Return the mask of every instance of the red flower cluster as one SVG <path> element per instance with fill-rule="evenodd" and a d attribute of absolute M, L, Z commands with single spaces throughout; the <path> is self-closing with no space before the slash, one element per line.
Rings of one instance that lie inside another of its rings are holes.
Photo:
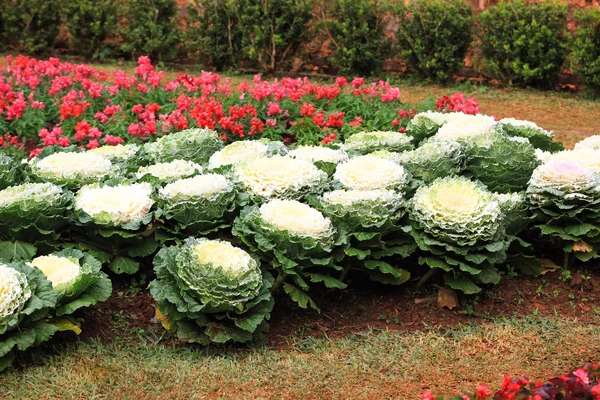
<path fill-rule="evenodd" d="M 444 96 L 436 102 L 436 109 L 440 111 L 449 111 L 462 112 L 466 114 L 478 114 L 480 110 L 479 104 L 475 98 L 465 98 L 464 94 L 460 93 L 456 93 L 451 96 Z"/>
<path fill-rule="evenodd" d="M 124 143 L 150 141 L 159 135 L 195 127 L 215 129 L 226 142 L 258 136 L 289 143 L 297 141 L 308 144 L 330 143 L 360 130 L 402 130 L 417 111 L 400 102 L 400 90 L 383 81 L 367 83 L 364 78 L 338 78 L 331 84 L 314 83 L 307 78 L 287 78 L 265 81 L 258 75 L 251 81 L 243 81 L 237 85 L 215 73 L 202 71 L 198 77 L 180 73 L 176 79 L 164 82 L 165 73 L 156 70 L 148 57 L 140 57 L 132 76 L 121 70 L 110 76 L 89 66 L 62 62 L 55 58 L 40 60 L 20 55 L 6 58 L 7 66 L 0 70 L 0 146 L 5 148 L 26 149 L 33 157 L 45 146 L 76 146 L 87 148 Z M 460 111 L 479 110 L 476 101 L 457 94 L 437 102 L 440 107 Z"/>
<path fill-rule="evenodd" d="M 434 395 L 430 392 L 425 392 L 422 397 L 423 400 L 534 400 L 560 400 L 564 399 L 579 400 L 600 400 L 600 364 L 593 364 L 589 363 L 569 374 L 549 379 L 548 383 L 540 382 L 531 382 L 525 377 L 513 379 L 505 377 L 499 390 L 494 395 L 486 385 L 480 385 L 474 394 L 465 394 L 453 397 Z"/>

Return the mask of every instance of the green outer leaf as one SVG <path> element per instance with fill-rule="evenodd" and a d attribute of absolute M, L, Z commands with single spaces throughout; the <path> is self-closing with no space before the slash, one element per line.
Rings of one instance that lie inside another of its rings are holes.
<path fill-rule="evenodd" d="M 284 290 L 290 297 L 293 301 L 297 303 L 300 307 L 305 309 L 309 306 L 314 309 L 320 312 L 320 310 L 317 306 L 315 302 L 308 296 L 306 292 L 305 292 L 293 285 L 284 282 L 283 286 Z"/>
<path fill-rule="evenodd" d="M 35 246 L 25 242 L 17 241 L 2 241 L 0 244 L 0 261 L 7 263 L 18 261 L 31 261 L 37 252 L 37 248 Z"/>
<path fill-rule="evenodd" d="M 129 258 L 123 257 L 116 257 L 108 266 L 114 273 L 119 274 L 134 274 L 139 270 L 140 266 L 139 262 L 133 260 Z"/>

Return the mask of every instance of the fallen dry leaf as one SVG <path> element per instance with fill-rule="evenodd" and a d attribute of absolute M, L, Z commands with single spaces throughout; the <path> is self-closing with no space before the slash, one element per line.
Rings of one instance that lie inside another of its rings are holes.
<path fill-rule="evenodd" d="M 438 291 L 437 302 L 440 307 L 445 307 L 451 310 L 458 306 L 458 299 L 456 293 L 451 289 L 447 287 L 442 286 L 438 286 Z"/>

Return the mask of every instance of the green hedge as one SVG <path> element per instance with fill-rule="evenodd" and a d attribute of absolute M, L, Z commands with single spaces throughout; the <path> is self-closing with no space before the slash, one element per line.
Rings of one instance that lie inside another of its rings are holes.
<path fill-rule="evenodd" d="M 570 57 L 573 69 L 578 74 L 583 76 L 585 84 L 597 92 L 600 92 L 600 9 L 591 9 L 586 12 L 578 11 L 575 14 L 578 25 L 578 29 L 574 36 Z"/>
<path fill-rule="evenodd" d="M 70 50 L 91 60 L 123 56 L 131 59 L 145 54 L 155 61 L 173 61 L 183 56 L 207 68 L 225 69 L 249 67 L 268 72 L 290 70 L 296 59 L 307 58 L 309 50 L 326 41 L 330 43 L 332 71 L 348 75 L 371 75 L 380 73 L 387 58 L 402 58 L 419 77 L 445 82 L 463 66 L 467 51 L 471 45 L 476 56 L 476 64 L 484 75 L 506 85 L 553 87 L 569 53 L 571 67 L 589 86 L 598 91 L 600 87 L 600 10 L 575 11 L 578 28 L 571 39 L 567 30 L 567 6 L 555 1 L 529 3 L 524 0 L 506 0 L 478 15 L 475 34 L 473 11 L 468 0 L 415 0 L 407 4 L 390 0 L 278 0 L 191 0 L 183 14 L 175 0 L 73 0 L 66 2 L 55 0 L 0 0 L 0 47 L 32 54 L 45 54 L 54 50 L 63 23 L 68 34 Z"/>
<path fill-rule="evenodd" d="M 395 14 L 399 22 L 397 36 L 402 55 L 419 76 L 445 82 L 464 65 L 464 59 L 471 40 L 471 32 L 474 18 L 471 6 L 463 0 L 418 0 L 405 5 L 399 2 Z"/>
<path fill-rule="evenodd" d="M 564 62 L 567 51 L 567 6 L 553 1 L 534 3 L 527 3 L 523 0 L 513 0 L 499 3 L 480 14 L 478 19 L 479 37 L 478 49 L 483 74 L 507 85 L 532 85 L 550 87 L 554 84 Z"/>

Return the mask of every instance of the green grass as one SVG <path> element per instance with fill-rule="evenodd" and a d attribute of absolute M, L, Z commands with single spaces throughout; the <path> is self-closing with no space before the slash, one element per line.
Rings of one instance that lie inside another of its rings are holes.
<path fill-rule="evenodd" d="M 549 375 L 562 374 L 600 354 L 600 341 L 592 339 L 600 336 L 600 318 L 591 323 L 551 319 L 532 315 L 526 318 L 500 319 L 480 325 L 465 325 L 449 330 L 434 329 L 409 332 L 374 331 L 339 339 L 295 337 L 288 349 L 280 350 L 264 347 L 254 350 L 227 348 L 203 348 L 189 345 L 163 344 L 146 341 L 139 343 L 123 340 L 107 343 L 91 341 L 58 346 L 53 351 L 35 352 L 26 359 L 24 366 L 5 373 L 0 379 L 0 392 L 5 398 L 32 399 L 44 398 L 145 399 L 223 398 L 230 399 L 418 399 L 424 390 L 447 393 L 473 389 L 478 383 L 486 382 L 496 388 L 504 375 L 526 375 L 532 379 L 543 379 Z"/>

